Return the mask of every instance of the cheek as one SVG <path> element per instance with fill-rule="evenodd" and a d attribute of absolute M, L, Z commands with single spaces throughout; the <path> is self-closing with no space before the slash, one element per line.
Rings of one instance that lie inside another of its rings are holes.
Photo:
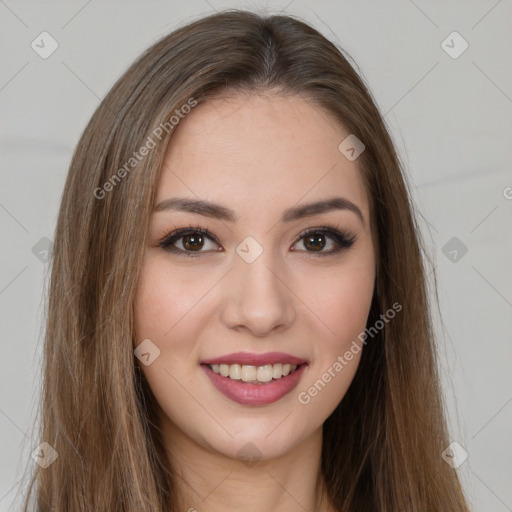
<path fill-rule="evenodd" d="M 325 311 L 325 321 L 330 327 L 335 334 L 336 343 L 334 344 L 337 350 L 345 349 L 355 339 L 357 339 L 357 335 L 365 329 L 373 293 L 373 283 L 365 279 L 359 279 L 357 275 L 350 275 L 340 284 L 332 289 L 330 296 L 323 307 L 323 311 Z"/>
<path fill-rule="evenodd" d="M 198 276 L 191 277 L 189 272 L 178 272 L 165 262 L 165 258 L 149 257 L 142 271 L 134 305 L 134 312 L 136 339 L 139 344 L 142 339 L 149 338 L 163 346 L 171 340 L 175 343 L 176 337 L 172 335 L 181 328 L 182 322 L 187 322 L 187 317 L 199 303 L 210 286 L 208 276 Z"/>
<path fill-rule="evenodd" d="M 299 390 L 298 399 L 308 413 L 324 419 L 332 412 L 346 393 L 358 368 L 362 352 L 359 336 L 365 330 L 374 290 L 375 275 L 373 269 L 373 258 L 371 253 L 361 254 L 361 258 L 347 260 L 347 265 L 341 265 L 326 273 L 323 269 L 309 274 L 302 293 L 307 293 L 307 307 L 317 315 L 319 331 L 309 333 L 315 341 L 313 357 L 314 363 L 311 367 L 307 377 Z"/>
<path fill-rule="evenodd" d="M 179 416 L 179 411 L 185 404 L 190 403 L 190 395 L 187 390 L 196 390 L 201 346 L 197 341 L 215 313 L 215 304 L 207 300 L 207 294 L 220 279 L 205 267 L 204 271 L 189 265 L 170 265 L 168 255 L 152 254 L 150 250 L 141 274 L 134 303 L 135 343 L 137 345 L 148 338 L 159 350 L 159 356 L 148 366 L 140 365 L 157 400 L 170 417 Z"/>
<path fill-rule="evenodd" d="M 149 254 L 142 271 L 134 303 L 135 345 L 140 344 L 144 340 L 148 339 L 158 347 L 159 354 L 150 365 L 141 364 L 141 368 L 148 382 L 150 389 L 167 416 L 179 421 L 180 411 L 190 403 L 190 395 L 186 390 L 192 390 L 196 384 L 193 371 L 197 370 L 198 348 L 193 342 L 203 327 L 199 313 L 204 306 L 201 299 L 212 285 L 207 276 L 192 278 L 190 271 L 179 271 L 158 255 Z M 189 417 L 194 418 L 192 410 Z"/>
<path fill-rule="evenodd" d="M 373 267 L 373 258 L 371 254 L 363 254 L 360 259 L 353 258 L 345 265 L 341 265 L 330 272 L 322 270 L 313 273 L 309 272 L 304 292 L 308 298 L 307 305 L 317 314 L 320 321 L 325 327 L 324 348 L 330 352 L 340 350 L 357 338 L 357 335 L 365 329 L 374 290 L 375 278 Z"/>

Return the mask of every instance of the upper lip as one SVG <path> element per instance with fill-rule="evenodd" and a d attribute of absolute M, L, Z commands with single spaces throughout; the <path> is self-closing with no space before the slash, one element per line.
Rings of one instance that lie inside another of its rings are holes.
<path fill-rule="evenodd" d="M 237 352 L 214 358 L 208 359 L 201 361 L 201 364 L 209 365 L 218 364 L 234 364 L 260 366 L 279 363 L 286 364 L 288 363 L 298 365 L 309 362 L 306 359 L 280 352 L 255 353 L 245 352 Z"/>

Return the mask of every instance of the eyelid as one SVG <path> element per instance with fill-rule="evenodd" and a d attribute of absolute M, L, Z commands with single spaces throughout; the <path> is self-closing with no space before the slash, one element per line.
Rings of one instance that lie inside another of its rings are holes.
<path fill-rule="evenodd" d="M 325 225 L 306 229 L 299 234 L 294 245 L 301 241 L 308 233 L 320 233 L 325 235 L 334 240 L 337 246 L 333 250 L 325 252 L 321 251 L 317 252 L 313 251 L 300 251 L 308 256 L 319 257 L 326 257 L 336 255 L 351 248 L 357 238 L 354 233 L 340 226 Z"/>
<path fill-rule="evenodd" d="M 205 228 L 189 225 L 188 227 L 176 228 L 176 227 L 163 236 L 158 243 L 160 247 L 169 252 L 190 257 L 201 256 L 202 253 L 208 253 L 212 251 L 184 251 L 171 245 L 188 234 L 198 233 L 212 240 L 216 244 L 220 246 L 220 243 L 215 235 Z"/>
<path fill-rule="evenodd" d="M 310 233 L 320 233 L 325 235 L 334 240 L 336 245 L 335 249 L 326 252 L 320 251 L 298 251 L 306 254 L 310 256 L 325 256 L 334 255 L 351 247 L 357 238 L 354 233 L 340 226 L 328 225 L 322 225 L 315 227 L 310 227 L 305 229 L 298 234 L 293 243 L 292 248 L 294 246 Z M 213 251 L 184 251 L 171 245 L 188 234 L 199 233 L 208 238 L 216 244 L 221 247 L 221 245 L 217 237 L 207 229 L 199 226 L 191 226 L 180 228 L 175 228 L 160 239 L 158 245 L 169 252 L 188 257 L 197 257 L 204 253 L 208 254 Z M 212 252 L 221 252 L 222 250 Z"/>

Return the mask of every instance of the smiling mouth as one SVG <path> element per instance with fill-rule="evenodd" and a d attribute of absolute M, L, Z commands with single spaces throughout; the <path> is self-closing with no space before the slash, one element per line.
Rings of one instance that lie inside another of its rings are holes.
<path fill-rule="evenodd" d="M 306 363 L 300 364 L 287 364 L 277 363 L 258 366 L 251 365 L 229 364 L 209 364 L 205 365 L 213 371 L 214 373 L 232 380 L 236 380 L 250 384 L 264 384 L 279 380 L 291 374 Z"/>

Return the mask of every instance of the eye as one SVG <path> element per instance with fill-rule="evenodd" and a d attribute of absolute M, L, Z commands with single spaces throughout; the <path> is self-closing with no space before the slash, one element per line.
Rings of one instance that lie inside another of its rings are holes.
<path fill-rule="evenodd" d="M 213 234 L 206 229 L 190 226 L 190 227 L 177 230 L 168 235 L 159 244 L 164 250 L 174 253 L 193 257 L 200 255 L 195 253 L 206 252 L 201 250 L 206 246 L 206 250 L 213 250 L 218 252 L 219 248 L 215 249 L 216 239 Z M 212 247 L 208 247 L 207 242 L 214 242 Z"/>
<path fill-rule="evenodd" d="M 184 256 L 193 257 L 199 256 L 201 252 L 221 251 L 216 237 L 206 229 L 190 226 L 189 227 L 176 230 L 165 237 L 159 244 L 166 251 Z M 299 244 L 299 242 L 303 244 L 304 252 L 311 253 L 320 256 L 326 256 L 338 253 L 343 250 L 351 247 L 355 241 L 356 237 L 350 233 L 327 226 L 321 226 L 301 233 L 292 248 Z M 323 250 L 327 247 L 328 250 Z"/>
<path fill-rule="evenodd" d="M 309 229 L 299 235 L 299 240 L 305 248 L 306 252 L 311 253 L 317 253 L 318 256 L 325 256 L 339 253 L 339 252 L 349 248 L 354 244 L 356 237 L 353 235 L 342 230 L 335 229 L 328 226 L 323 226 L 315 229 Z M 323 251 L 327 246 L 328 250 Z"/>

